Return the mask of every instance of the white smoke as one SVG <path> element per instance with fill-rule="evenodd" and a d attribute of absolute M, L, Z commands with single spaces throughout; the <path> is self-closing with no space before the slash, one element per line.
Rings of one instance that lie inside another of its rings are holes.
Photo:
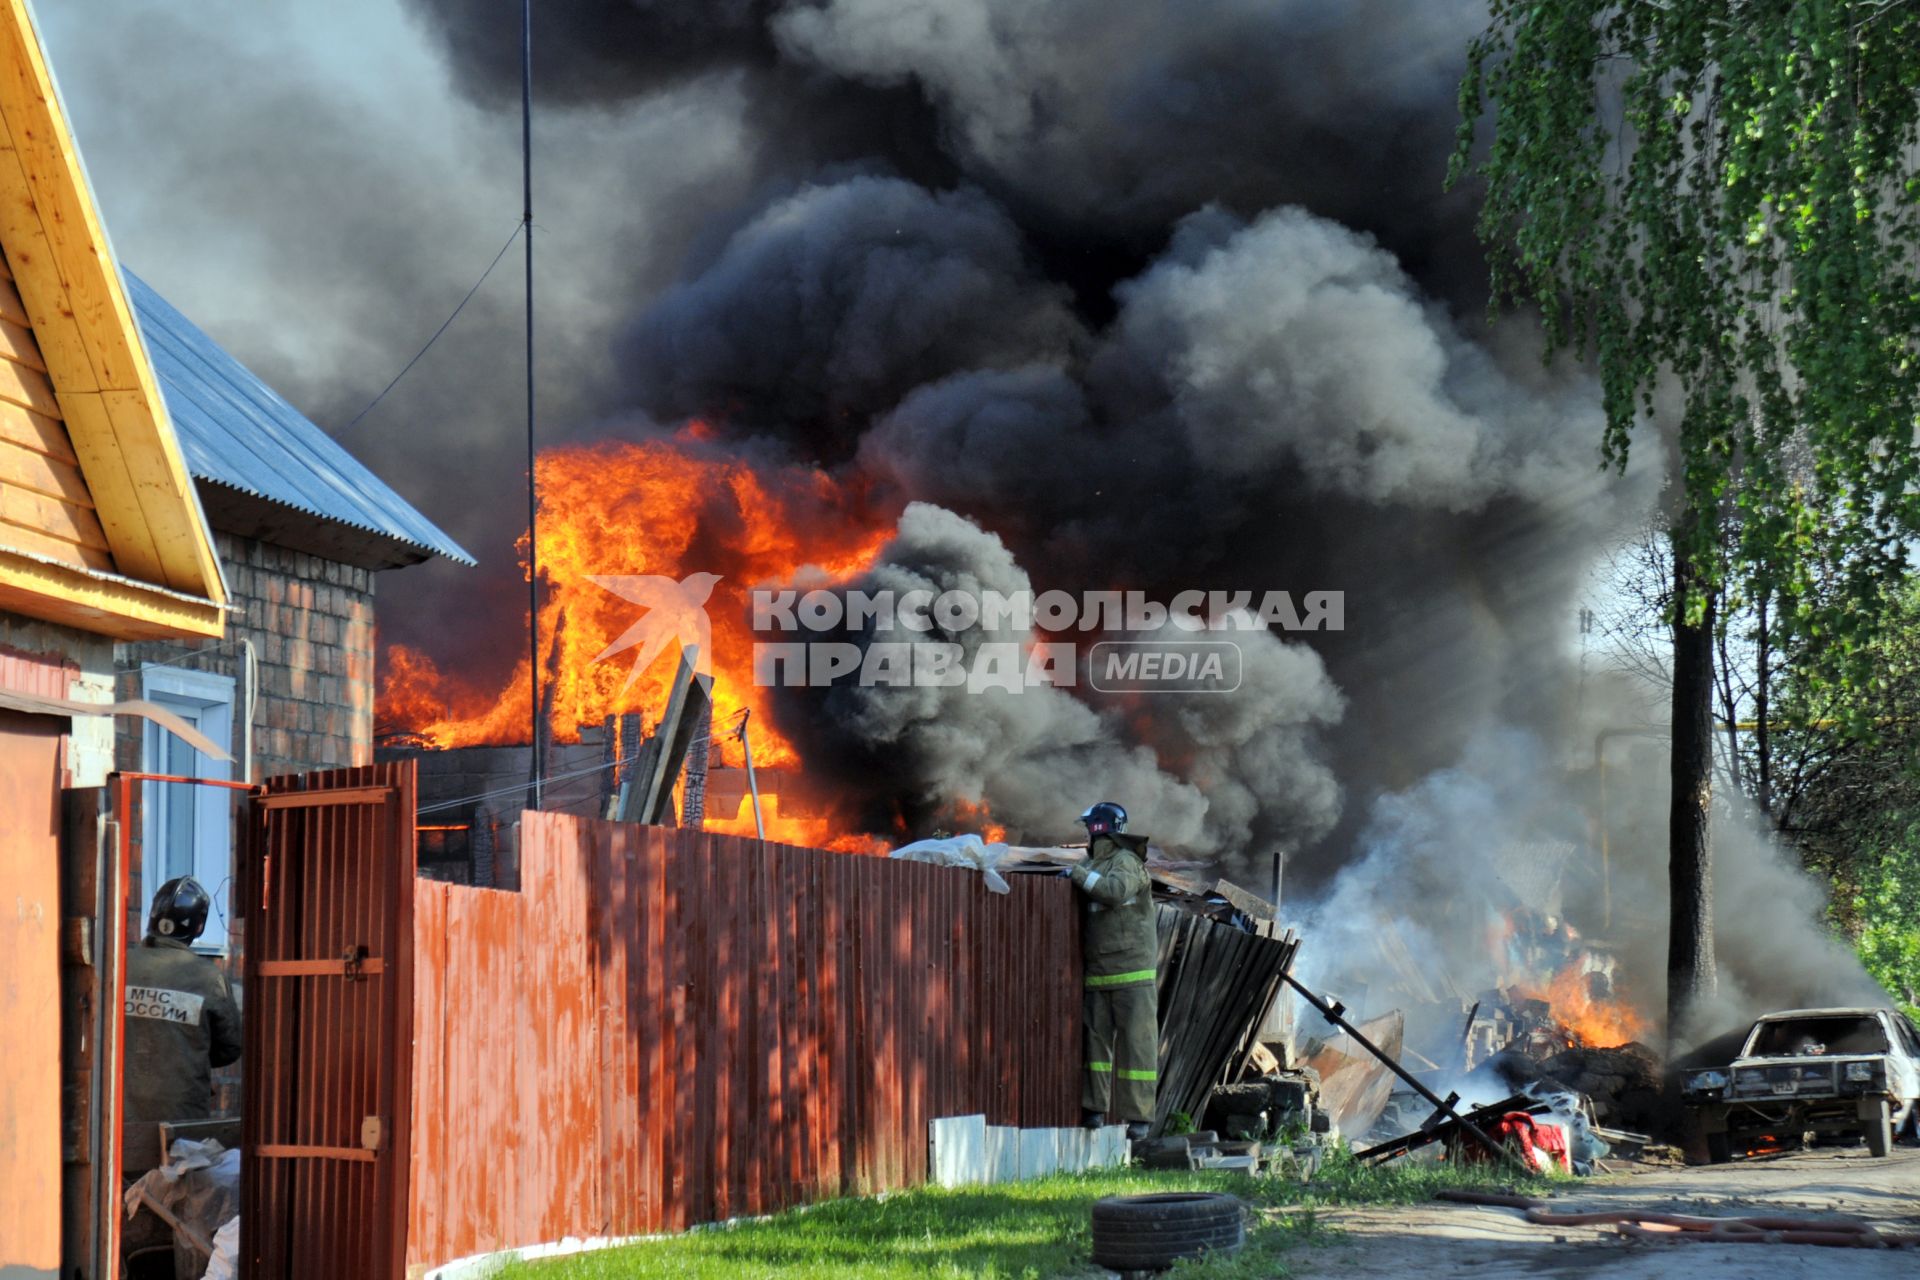
<path fill-rule="evenodd" d="M 1362 998 L 1368 1015 L 1406 1007 L 1421 984 L 1470 1000 L 1512 978 L 1501 942 L 1506 912 L 1522 907 L 1563 919 L 1618 960 L 1614 990 L 1658 1029 L 1664 1022 L 1668 892 L 1664 833 L 1667 798 L 1664 749 L 1615 753 L 1606 771 L 1604 807 L 1592 756 L 1570 755 L 1524 731 L 1494 727 L 1477 734 L 1459 762 L 1373 804 L 1360 841 L 1362 854 L 1342 868 L 1325 891 L 1293 911 L 1307 941 L 1299 964 L 1303 979 L 1349 999 Z M 1763 832 L 1744 801 L 1721 798 L 1713 819 L 1719 991 L 1679 1037 L 1683 1046 L 1748 1022 L 1762 1013 L 1785 1008 L 1887 1001 L 1854 957 L 1825 925 L 1825 889 L 1802 869 L 1791 851 Z M 1609 839 L 1602 863 L 1602 821 Z"/>

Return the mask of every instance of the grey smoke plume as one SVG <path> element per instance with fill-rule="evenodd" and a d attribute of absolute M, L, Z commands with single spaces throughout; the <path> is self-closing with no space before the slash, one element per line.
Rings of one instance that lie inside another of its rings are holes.
<path fill-rule="evenodd" d="M 1197 467 L 1207 475 L 1265 475 L 1289 464 L 1315 489 L 1386 505 L 1467 511 L 1502 496 L 1550 497 L 1591 476 L 1601 417 L 1589 401 L 1547 402 L 1500 370 L 1485 350 L 1465 340 L 1443 309 L 1424 299 L 1396 260 L 1365 236 L 1291 206 L 1268 213 L 1246 226 L 1214 214 L 1185 222 L 1169 253 L 1143 276 L 1122 286 L 1115 355 L 1138 367 L 1156 359 Z"/>
<path fill-rule="evenodd" d="M 1265 632 L 1233 632 L 1246 656 L 1242 696 L 1190 699 L 1147 728 L 1053 686 L 971 691 L 964 686 L 898 688 L 840 685 L 824 699 L 833 716 L 805 726 L 803 750 L 884 756 L 891 764 L 871 800 L 883 803 L 903 795 L 934 812 L 946 803 L 984 804 L 1018 841 L 1070 840 L 1076 835 L 1077 796 L 1122 796 L 1138 828 L 1174 850 L 1237 855 L 1262 822 L 1309 840 L 1329 830 L 1339 811 L 1339 789 L 1318 755 L 1318 735 L 1341 716 L 1342 701 L 1313 652 Z M 862 590 L 1018 593 L 1034 586 L 1001 539 L 949 511 L 918 501 L 907 506 L 880 563 L 857 584 Z M 983 627 L 923 638 L 958 643 L 971 659 L 983 643 L 1032 643 L 1033 631 Z M 1283 794 L 1250 788 L 1269 777 L 1289 780 Z M 1163 751 L 1187 762 L 1178 772 L 1163 761 Z"/>

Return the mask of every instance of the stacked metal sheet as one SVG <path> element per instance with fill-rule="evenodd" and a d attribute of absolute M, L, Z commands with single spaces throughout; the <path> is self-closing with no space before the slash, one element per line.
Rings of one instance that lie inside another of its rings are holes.
<path fill-rule="evenodd" d="M 1198 1121 L 1215 1086 L 1238 1078 L 1254 1048 L 1259 1027 L 1293 961 L 1300 942 L 1291 931 L 1277 937 L 1244 930 L 1162 904 L 1158 906 L 1159 1085 L 1153 1132 L 1162 1133 L 1175 1111 Z"/>

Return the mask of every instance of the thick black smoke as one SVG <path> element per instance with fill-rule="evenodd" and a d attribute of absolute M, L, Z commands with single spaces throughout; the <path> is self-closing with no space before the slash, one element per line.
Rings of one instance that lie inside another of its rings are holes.
<path fill-rule="evenodd" d="M 626 369 L 642 405 L 662 420 L 713 413 L 736 433 L 810 434 L 816 455 L 835 461 L 882 414 L 917 386 L 955 370 L 994 368 L 1070 355 L 1077 328 L 1065 291 L 1037 275 L 1017 228 L 1002 210 L 973 190 L 935 193 L 899 179 L 859 177 L 828 187 L 811 187 L 775 203 L 733 237 L 707 271 L 668 290 L 646 311 L 627 346 Z"/>

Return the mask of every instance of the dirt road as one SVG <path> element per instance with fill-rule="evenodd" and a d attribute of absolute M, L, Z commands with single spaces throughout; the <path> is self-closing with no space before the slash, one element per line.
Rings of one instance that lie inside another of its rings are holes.
<path fill-rule="evenodd" d="M 1544 1227 L 1527 1224 L 1517 1210 L 1437 1203 L 1426 1205 L 1327 1211 L 1321 1220 L 1343 1233 L 1323 1245 L 1310 1245 L 1289 1257 L 1295 1277 L 1403 1277 L 1508 1280 L 1512 1278 L 1602 1276 L 1624 1280 L 1811 1280 L 1920 1276 L 1920 1252 L 1758 1244 L 1634 1243 L 1615 1237 L 1612 1227 Z M 1581 1181 L 1551 1201 L 1554 1211 L 1657 1210 L 1707 1216 L 1843 1217 L 1866 1221 L 1883 1230 L 1920 1233 L 1920 1149 L 1905 1147 L 1878 1161 L 1857 1150 L 1805 1152 L 1709 1167 L 1660 1167 Z"/>

